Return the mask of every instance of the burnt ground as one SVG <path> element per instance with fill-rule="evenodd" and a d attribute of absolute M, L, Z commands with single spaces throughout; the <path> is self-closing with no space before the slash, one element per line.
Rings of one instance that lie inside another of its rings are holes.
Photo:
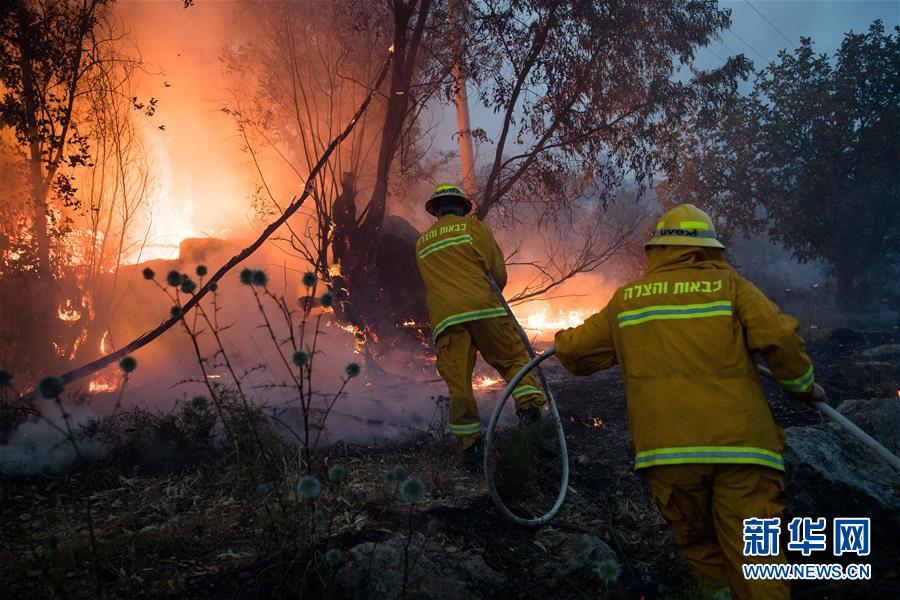
<path fill-rule="evenodd" d="M 95 462 L 70 475 L 3 479 L 0 502 L 0 587 L 5 597 L 90 597 L 96 595 L 97 573 L 106 597 L 222 598 L 333 597 L 333 570 L 309 568 L 329 547 L 344 551 L 365 541 L 379 542 L 415 529 L 427 538 L 427 545 L 452 553 L 483 555 L 487 565 L 507 576 L 504 598 L 694 598 L 686 565 L 677 554 L 669 529 L 651 505 L 644 481 L 632 471 L 633 450 L 628 432 L 623 388 L 615 370 L 580 380 L 566 375 L 557 364 L 547 369 L 566 428 L 571 466 L 570 492 L 562 511 L 548 527 L 564 532 L 597 535 L 614 549 L 623 567 L 618 582 L 604 586 L 534 575 L 544 563 L 553 562 L 538 532 L 510 524 L 495 510 L 481 478 L 459 470 L 450 441 L 425 437 L 394 446 L 374 448 L 344 445 L 328 449 L 321 472 L 334 463 L 344 465 L 350 475 L 343 484 L 326 484 L 317 502 L 318 516 L 304 515 L 306 504 L 296 504 L 298 518 L 280 518 L 276 490 L 259 491 L 265 477 L 260 466 L 212 460 L 178 469 L 138 468 Z M 865 349 L 897 343 L 892 332 L 838 332 L 810 342 L 809 351 L 835 406 L 843 399 L 894 396 L 900 385 L 898 352 L 886 363 L 866 359 Z M 877 536 L 872 556 L 874 580 L 842 584 L 808 583 L 794 585 L 794 595 L 807 598 L 897 597 L 900 587 L 896 557 L 900 549 L 896 520 Z M 558 470 L 550 457 L 511 466 L 521 478 L 516 508 L 541 510 L 551 503 Z M 397 497 L 397 484 L 385 481 L 384 473 L 397 463 L 426 484 L 427 499 L 412 509 Z M 776 417 L 785 426 L 820 423 L 818 413 L 768 390 Z M 90 498 L 92 528 L 84 514 Z M 309 543 L 290 538 L 306 535 Z M 96 543 L 91 550 L 91 527 Z"/>

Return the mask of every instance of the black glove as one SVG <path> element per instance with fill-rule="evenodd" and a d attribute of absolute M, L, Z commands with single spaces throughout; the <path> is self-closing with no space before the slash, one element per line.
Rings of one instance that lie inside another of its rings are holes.
<path fill-rule="evenodd" d="M 808 402 L 815 401 L 827 402 L 827 397 L 824 388 L 817 383 L 814 383 L 809 389 L 803 392 L 789 392 L 788 395 L 794 399 Z"/>

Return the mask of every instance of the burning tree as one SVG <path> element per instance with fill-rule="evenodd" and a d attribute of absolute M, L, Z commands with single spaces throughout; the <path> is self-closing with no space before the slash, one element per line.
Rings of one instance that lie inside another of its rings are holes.
<path fill-rule="evenodd" d="M 446 171 L 447 155 L 430 152 L 431 115 L 455 95 L 454 63 L 475 86 L 482 105 L 502 117 L 499 131 L 494 138 L 481 128 L 468 132 L 491 157 L 479 166 L 476 215 L 513 232 L 517 247 L 534 234 L 551 232 L 542 254 L 513 252 L 513 263 L 532 270 L 516 300 L 538 297 L 578 273 L 595 269 L 625 245 L 644 213 L 625 208 L 613 215 L 603 209 L 632 180 L 639 193 L 650 187 L 654 174 L 674 164 L 683 140 L 676 125 L 695 112 L 715 112 L 748 65 L 736 59 L 717 72 L 680 76 L 678 65 L 689 66 L 696 49 L 729 24 L 729 13 L 712 2 L 675 2 L 651 7 L 633 3 L 454 2 L 455 28 L 448 28 L 447 5 L 427 0 L 389 3 L 315 3 L 316 11 L 302 1 L 253 6 L 254 20 L 262 25 L 231 58 L 235 72 L 252 73 L 257 91 L 250 101 L 243 96 L 230 107 L 246 137 L 248 151 L 259 164 L 259 152 L 274 151 L 301 179 L 345 106 L 362 91 L 357 81 L 367 81 L 374 66 L 369 49 L 392 45 L 396 52 L 388 91 L 357 131 L 354 140 L 316 184 L 313 205 L 304 222 L 297 220 L 281 241 L 285 247 L 309 260 L 344 293 L 339 297 L 341 315 L 372 335 L 394 335 L 402 322 L 423 322 L 423 311 L 413 253 L 416 230 L 397 214 L 420 209 L 417 199 L 429 193 L 423 183 Z M 263 212 L 280 210 L 261 168 L 264 195 Z"/>
<path fill-rule="evenodd" d="M 4 93 L 0 109 L 0 139 L 3 143 L 0 161 L 4 182 L 0 226 L 0 333 L 3 349 L 0 360 L 27 376 L 45 372 L 73 358 L 93 357 L 99 350 L 105 316 L 122 287 L 116 272 L 130 246 L 141 241 L 134 229 L 137 214 L 145 207 L 149 174 L 133 116 L 139 112 L 152 116 L 157 101 L 139 102 L 133 90 L 140 59 L 125 51 L 124 39 L 106 1 L 14 1 L 3 5 L 0 21 L 0 79 Z"/>

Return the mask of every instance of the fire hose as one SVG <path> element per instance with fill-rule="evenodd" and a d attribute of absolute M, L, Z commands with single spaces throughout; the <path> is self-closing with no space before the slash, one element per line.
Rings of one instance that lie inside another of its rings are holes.
<path fill-rule="evenodd" d="M 824 401 L 812 399 L 806 401 L 827 418 L 837 424 L 862 443 L 871 449 L 881 458 L 900 473 L 900 459 L 889 450 L 843 415 Z M 774 376 L 768 368 L 758 365 L 759 372 L 764 376 L 774 381 Z M 824 396 L 824 390 L 821 395 Z"/>
<path fill-rule="evenodd" d="M 485 440 L 484 470 L 490 494 L 495 504 L 502 514 L 517 524 L 529 526 L 542 525 L 554 517 L 564 501 L 568 484 L 568 459 L 563 430 L 555 402 L 538 365 L 556 353 L 554 346 L 536 357 L 526 337 L 526 346 L 532 358 L 507 385 L 500 401 L 495 408 L 486 431 Z M 562 483 L 557 499 L 552 508 L 540 518 L 527 519 L 517 516 L 506 507 L 496 490 L 490 468 L 488 451 L 492 440 L 492 434 L 501 411 L 513 390 L 532 369 L 537 369 L 538 376 L 547 394 L 559 437 L 563 464 Z M 815 399 L 806 401 L 824 416 L 838 425 L 870 449 L 897 471 L 900 471 L 900 459 L 889 450 L 847 418 L 824 401 Z M 765 377 L 774 380 L 774 376 L 768 368 L 758 365 L 759 372 Z M 521 336 L 525 334 L 513 316 L 513 322 Z"/>
<path fill-rule="evenodd" d="M 565 499 L 568 487 L 569 474 L 568 455 L 564 431 L 552 392 L 539 365 L 543 361 L 556 353 L 553 348 L 540 355 L 536 354 L 527 336 L 513 314 L 494 278 L 488 273 L 487 278 L 496 295 L 509 316 L 531 359 L 507 384 L 499 402 L 494 409 L 485 433 L 484 444 L 484 473 L 490 496 L 501 514 L 517 524 L 525 526 L 537 526 L 547 523 L 557 514 Z M 493 433 L 502 410 L 517 385 L 533 368 L 547 398 L 559 441 L 562 472 L 559 489 L 556 500 L 548 512 L 536 518 L 523 518 L 513 513 L 505 504 L 497 491 L 489 459 Z"/>

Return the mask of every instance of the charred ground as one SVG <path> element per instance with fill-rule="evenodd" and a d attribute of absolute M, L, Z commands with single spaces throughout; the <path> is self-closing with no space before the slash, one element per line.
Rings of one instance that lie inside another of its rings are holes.
<path fill-rule="evenodd" d="M 0 585 L 13 597 L 89 597 L 96 594 L 95 568 L 106 597 L 297 597 L 342 597 L 339 571 L 357 556 L 349 550 L 367 542 L 384 545 L 394 538 L 411 539 L 413 547 L 437 548 L 447 560 L 482 555 L 485 567 L 506 577 L 499 597 L 616 598 L 693 597 L 687 567 L 677 553 L 670 531 L 651 505 L 645 484 L 632 470 L 633 449 L 628 431 L 623 388 L 615 371 L 581 379 L 566 376 L 558 365 L 547 369 L 565 422 L 570 455 L 571 477 L 568 499 L 557 519 L 540 531 L 510 525 L 493 507 L 481 478 L 458 470 L 450 441 L 423 436 L 391 447 L 336 446 L 328 450 L 322 469 L 338 463 L 347 469 L 347 481 L 325 483 L 316 504 L 316 543 L 294 554 L 288 537 L 296 532 L 273 516 L 275 491 L 261 487 L 260 465 L 208 460 L 191 465 L 132 468 L 97 460 L 68 475 L 4 479 L 0 501 Z M 839 329 L 810 342 L 809 350 L 835 405 L 844 399 L 882 397 L 897 393 L 900 349 L 893 331 L 859 332 Z M 794 585 L 798 598 L 890 596 L 900 585 L 896 560 L 900 530 L 896 520 L 877 522 L 871 561 L 875 577 L 868 583 Z M 550 541 L 556 532 L 569 536 L 592 535 L 610 545 L 622 567 L 617 581 L 606 583 L 553 575 L 562 571 L 566 557 L 556 556 Z M 517 508 L 549 506 L 558 472 L 551 458 L 541 458 L 533 471 L 518 464 L 530 486 Z M 820 424 L 817 412 L 783 398 L 775 389 L 768 390 L 775 415 L 785 427 Z M 400 498 L 398 482 L 385 480 L 385 473 L 398 464 L 426 484 L 427 498 L 413 507 Z M 98 552 L 96 562 L 83 512 L 90 497 Z M 340 564 L 316 567 L 329 548 L 341 551 Z M 875 347 L 888 354 L 888 360 L 871 360 Z M 370 569 L 368 586 L 377 586 L 378 573 Z M 435 597 L 411 587 L 409 597 Z M 386 595 L 399 598 L 400 589 Z"/>

